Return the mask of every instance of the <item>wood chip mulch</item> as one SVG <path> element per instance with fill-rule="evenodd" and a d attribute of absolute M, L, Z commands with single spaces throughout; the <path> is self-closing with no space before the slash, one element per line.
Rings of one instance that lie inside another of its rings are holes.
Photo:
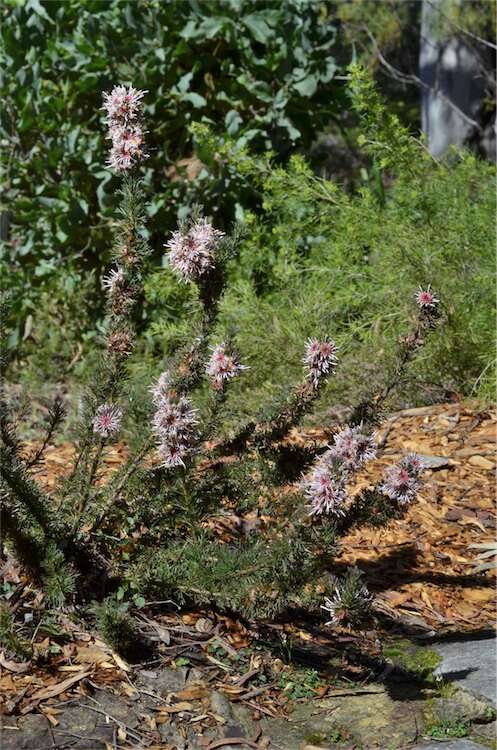
<path fill-rule="evenodd" d="M 478 552 L 471 545 L 495 542 L 496 516 L 495 508 L 496 414 L 488 412 L 479 412 L 464 404 L 449 404 L 403 411 L 392 418 L 384 452 L 376 464 L 377 471 L 411 451 L 427 457 L 428 464 L 438 464 L 439 468 L 427 469 L 424 474 L 426 484 L 404 520 L 392 522 L 385 530 L 357 530 L 344 539 L 342 561 L 354 562 L 365 572 L 369 585 L 376 594 L 378 606 L 390 617 L 427 631 L 474 630 L 495 626 L 495 576 L 490 572 L 485 575 L 473 573 Z"/>
<path fill-rule="evenodd" d="M 389 617 L 426 631 L 471 630 L 493 626 L 495 622 L 495 591 L 492 571 L 484 575 L 474 575 L 478 551 L 470 545 L 495 542 L 496 519 L 495 486 L 497 416 L 493 411 L 479 411 L 477 405 L 465 402 L 436 405 L 405 410 L 392 415 L 379 431 L 379 439 L 386 444 L 379 459 L 368 467 L 368 482 L 379 478 L 387 464 L 395 462 L 408 452 L 421 453 L 435 467 L 424 472 L 426 484 L 405 519 L 391 523 L 386 529 L 359 529 L 342 540 L 340 562 L 347 563 L 356 562 L 366 575 L 368 584 L 377 596 L 378 607 Z M 64 444 L 48 449 L 41 479 L 48 489 L 52 489 L 63 474 L 73 454 L 72 446 Z M 115 471 L 126 457 L 126 448 L 119 445 L 107 448 L 105 463 L 108 472 Z M 313 429 L 299 432 L 300 441 L 319 440 L 323 431 Z"/>
<path fill-rule="evenodd" d="M 372 466 L 368 482 L 382 474 L 384 466 L 413 451 L 426 456 L 432 467 L 425 472 L 426 485 L 406 517 L 381 530 L 359 529 L 343 539 L 337 566 L 355 563 L 364 571 L 369 588 L 376 594 L 375 607 L 381 631 L 383 616 L 390 624 L 398 622 L 399 632 L 434 634 L 466 631 L 475 632 L 495 626 L 495 571 L 474 572 L 479 551 L 471 545 L 495 542 L 495 465 L 496 415 L 467 403 L 452 403 L 407 410 L 395 414 L 382 426 L 379 436 L 385 448 Z M 42 711 L 54 727 L 57 723 L 58 705 L 76 692 L 84 694 L 93 688 L 111 686 L 122 695 L 131 696 L 137 689 L 131 680 L 132 669 L 94 634 L 83 632 L 75 619 L 59 613 L 54 632 L 44 626 L 34 633 L 32 661 L 14 661 L 0 650 L 0 687 L 3 698 L 2 712 L 8 716 Z M 223 691 L 233 700 L 244 700 L 260 716 L 284 710 L 285 700 L 256 680 L 265 669 L 260 657 L 248 652 L 251 636 L 241 623 L 209 613 L 153 615 L 147 610 L 144 627 L 154 630 L 168 664 L 184 657 L 201 665 L 210 687 Z M 9 558 L 0 572 L 4 583 L 4 601 L 20 606 L 26 619 L 43 608 L 43 595 L 32 588 L 19 567 Z M 72 448 L 63 445 L 48 449 L 42 477 L 47 489 L 53 488 L 68 466 Z M 189 703 L 197 697 L 187 692 L 172 696 L 162 703 L 162 716 L 184 712 L 191 719 Z M 105 463 L 113 471 L 125 458 L 124 447 L 110 447 Z M 299 433 L 302 440 L 320 440 L 317 429 Z M 313 641 L 316 635 L 300 630 L 299 635 L 303 641 Z M 355 634 L 343 635 L 344 641 L 356 639 Z M 212 717 L 197 719 L 208 725 Z M 372 643 L 376 637 L 374 631 L 370 633 Z"/>

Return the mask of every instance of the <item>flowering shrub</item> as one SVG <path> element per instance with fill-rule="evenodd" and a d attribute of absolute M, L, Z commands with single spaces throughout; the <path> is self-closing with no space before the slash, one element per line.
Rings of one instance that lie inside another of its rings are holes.
<path fill-rule="evenodd" d="M 111 146 L 108 167 L 122 175 L 121 212 L 114 248 L 115 266 L 103 280 L 107 303 L 107 326 L 102 354 L 93 383 L 83 399 L 74 466 L 61 491 L 58 505 L 39 487 L 30 469 L 42 459 L 42 451 L 30 460 L 17 438 L 15 420 L 5 402 L 2 406 L 2 524 L 19 557 L 50 588 L 52 600 L 104 596 L 119 587 L 122 597 L 143 594 L 211 604 L 254 615 L 271 615 L 304 600 L 317 612 L 321 606 L 330 614 L 330 624 L 355 623 L 372 599 L 355 570 L 342 581 L 330 577 L 330 559 L 340 536 L 357 523 L 383 524 L 407 511 L 421 485 L 421 462 L 413 453 L 386 470 L 383 481 L 358 493 L 352 492 L 356 473 L 365 469 L 379 449 L 375 435 L 386 400 L 440 316 L 439 300 L 430 289 L 414 292 L 412 329 L 399 340 L 396 367 L 381 389 L 350 410 L 348 423 L 331 428 L 332 441 L 328 447 L 290 448 L 289 433 L 312 408 L 315 401 L 340 364 L 338 349 L 328 332 L 316 331 L 316 337 L 302 343 L 303 377 L 287 394 L 227 435 L 217 433 L 220 417 L 229 402 L 230 385 L 248 368 L 232 339 L 213 344 L 213 330 L 226 283 L 225 260 L 236 257 L 238 235 L 227 236 L 198 211 L 165 242 L 170 270 L 196 289 L 197 303 L 192 315 L 192 337 L 149 386 L 150 396 L 142 395 L 147 422 L 125 464 L 108 479 L 100 474 L 101 461 L 108 443 L 132 428 L 132 404 L 126 392 L 127 359 L 135 344 L 134 316 L 139 308 L 143 282 L 143 261 L 148 252 L 143 224 L 145 193 L 138 169 L 145 156 L 141 108 L 145 92 L 119 85 L 103 97 Z M 265 521 L 225 542 L 216 534 L 216 520 L 229 510 L 238 519 L 247 511 L 263 512 Z M 55 410 L 44 447 L 62 415 Z M 118 534 L 127 531 L 126 555 Z M 291 467 L 283 459 L 293 449 Z"/>

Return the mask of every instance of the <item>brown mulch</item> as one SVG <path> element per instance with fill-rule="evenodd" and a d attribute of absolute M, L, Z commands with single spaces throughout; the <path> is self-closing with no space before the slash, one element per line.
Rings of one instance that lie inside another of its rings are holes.
<path fill-rule="evenodd" d="M 365 572 L 368 585 L 376 595 L 375 606 L 380 630 L 383 616 L 391 632 L 392 621 L 398 623 L 399 631 L 423 633 L 473 632 L 495 626 L 495 580 L 493 572 L 473 573 L 477 551 L 469 545 L 495 541 L 495 463 L 496 415 L 468 403 L 451 403 L 397 412 L 385 423 L 378 434 L 385 447 L 362 484 L 378 478 L 386 464 L 394 462 L 410 450 L 436 459 L 439 466 L 425 472 L 426 485 L 406 517 L 380 530 L 358 529 L 343 539 L 337 565 L 355 563 Z M 33 636 L 34 655 L 30 663 L 15 662 L 0 651 L 0 687 L 3 698 L 3 713 L 9 715 L 43 711 L 54 727 L 57 722 L 57 704 L 75 693 L 110 686 L 122 695 L 134 695 L 131 668 L 93 633 L 84 632 L 67 616 L 60 613 L 57 623 L 67 636 L 65 640 L 41 630 Z M 236 654 L 250 646 L 251 634 L 238 622 L 212 614 L 188 613 L 144 617 L 144 627 L 156 632 L 161 654 L 169 662 L 186 657 L 203 668 L 210 688 L 222 689 L 233 700 L 243 700 L 261 715 L 283 710 L 285 701 L 277 693 L 261 691 L 249 684 L 263 669 L 260 656 L 252 655 L 242 667 Z M 20 569 L 10 559 L 0 573 L 13 590 L 20 589 L 12 598 L 22 605 L 25 618 L 41 609 L 43 595 L 32 588 Z M 65 444 L 48 449 L 40 478 L 48 489 L 52 489 L 70 464 L 73 449 Z M 185 692 L 170 697 L 162 707 L 164 716 L 179 712 L 195 697 Z M 104 464 L 109 471 L 115 470 L 127 456 L 122 446 L 109 447 Z M 298 440 L 323 440 L 323 431 L 309 430 L 299 433 Z M 317 639 L 303 628 L 294 634 L 305 643 Z M 375 630 L 359 638 L 375 644 Z M 353 641 L 357 636 L 338 633 L 338 640 Z M 212 646 L 224 648 L 221 658 Z M 294 626 L 274 625 L 285 631 Z M 240 677 L 240 668 L 249 678 Z M 210 717 L 198 721 L 212 722 Z"/>
<path fill-rule="evenodd" d="M 392 415 L 379 431 L 379 442 L 385 446 L 379 458 L 368 466 L 368 476 L 359 479 L 357 490 L 379 479 L 386 465 L 397 461 L 408 452 L 416 452 L 438 467 L 423 472 L 424 486 L 405 518 L 380 529 L 363 528 L 355 530 L 342 540 L 339 562 L 356 564 L 366 575 L 368 586 L 376 593 L 376 605 L 380 612 L 410 629 L 431 632 L 469 631 L 495 626 L 495 578 L 492 571 L 483 576 L 473 573 L 477 551 L 469 546 L 495 541 L 496 518 L 495 485 L 497 415 L 490 411 L 480 411 L 470 403 L 452 403 L 403 410 Z M 309 430 L 299 436 L 301 440 L 319 439 L 324 434 L 318 430 Z"/>
<path fill-rule="evenodd" d="M 404 520 L 392 522 L 385 530 L 363 529 L 354 531 L 342 541 L 339 561 L 346 563 L 356 562 L 367 575 L 368 584 L 376 594 L 378 606 L 387 616 L 426 631 L 473 630 L 495 625 L 494 580 L 492 574 L 474 576 L 472 571 L 478 551 L 469 547 L 474 543 L 494 542 L 496 529 L 495 482 L 497 414 L 490 411 L 479 411 L 476 405 L 468 402 L 443 404 L 404 410 L 393 415 L 378 432 L 385 445 L 380 458 L 368 467 L 368 479 L 362 482 L 362 486 L 378 478 L 387 464 L 394 462 L 410 451 L 447 460 L 447 465 L 424 472 L 426 485 Z M 48 448 L 41 478 L 47 489 L 53 489 L 74 455 L 72 445 L 64 444 Z M 107 448 L 104 464 L 109 472 L 115 471 L 127 456 L 125 447 L 118 445 Z M 321 430 L 312 429 L 298 433 L 299 441 L 318 440 L 324 436 Z"/>
<path fill-rule="evenodd" d="M 485 576 L 472 574 L 477 550 L 469 548 L 471 544 L 495 541 L 496 516 L 495 507 L 496 417 L 494 413 L 477 411 L 468 404 L 447 404 L 405 411 L 393 416 L 384 452 L 377 464 L 378 470 L 410 451 L 433 457 L 447 458 L 448 466 L 424 472 L 426 485 L 404 520 L 392 522 L 385 530 L 356 530 L 344 540 L 342 559 L 349 563 L 354 561 L 367 573 L 368 583 L 377 592 L 377 602 L 388 616 L 427 630 L 474 630 L 495 625 L 495 580 L 491 572 Z"/>

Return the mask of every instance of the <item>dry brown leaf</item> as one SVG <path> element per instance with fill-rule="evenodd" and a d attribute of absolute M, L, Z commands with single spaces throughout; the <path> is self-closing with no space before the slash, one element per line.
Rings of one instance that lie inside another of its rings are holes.
<path fill-rule="evenodd" d="M 209 692 L 205 686 L 199 685 L 195 685 L 190 688 L 186 688 L 174 694 L 177 698 L 188 701 L 189 700 L 198 700 L 202 698 L 207 696 Z"/>
<path fill-rule="evenodd" d="M 11 660 L 7 660 L 5 656 L 3 650 L 0 654 L 0 666 L 1 666 L 11 672 L 18 674 L 24 673 L 28 671 L 31 667 L 31 662 L 16 662 Z"/>
<path fill-rule="evenodd" d="M 80 664 L 101 664 L 109 659 L 109 653 L 94 645 L 95 646 L 83 647 L 79 647 L 76 654 L 75 661 Z"/>
<path fill-rule="evenodd" d="M 173 705 L 167 706 L 161 706 L 159 710 L 162 713 L 178 713 L 184 711 L 190 711 L 193 709 L 193 705 L 190 703 L 185 701 L 181 701 Z"/>
<path fill-rule="evenodd" d="M 23 714 L 28 712 L 26 709 L 32 710 L 37 703 L 43 700 L 57 696 L 66 690 L 70 687 L 86 677 L 90 674 L 91 670 L 83 669 L 80 673 L 61 682 L 43 688 L 34 693 L 30 698 L 30 704 L 21 711 Z"/>
<path fill-rule="evenodd" d="M 464 598 L 472 602 L 480 603 L 481 602 L 493 602 L 495 599 L 495 591 L 492 589 L 465 589 L 464 592 Z"/>

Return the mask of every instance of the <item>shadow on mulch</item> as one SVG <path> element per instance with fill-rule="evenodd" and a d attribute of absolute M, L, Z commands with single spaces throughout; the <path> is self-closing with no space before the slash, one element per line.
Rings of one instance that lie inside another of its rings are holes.
<path fill-rule="evenodd" d="M 422 582 L 440 585 L 450 585 L 471 588 L 486 588 L 492 585 L 487 578 L 477 574 L 469 575 L 457 575 L 426 571 L 416 571 L 416 566 L 422 556 L 414 545 L 404 545 L 398 549 L 390 551 L 373 560 L 358 560 L 357 566 L 362 570 L 369 589 L 376 593 L 409 583 Z M 345 573 L 350 568 L 350 563 L 338 562 L 334 565 L 334 571 L 339 575 Z"/>

